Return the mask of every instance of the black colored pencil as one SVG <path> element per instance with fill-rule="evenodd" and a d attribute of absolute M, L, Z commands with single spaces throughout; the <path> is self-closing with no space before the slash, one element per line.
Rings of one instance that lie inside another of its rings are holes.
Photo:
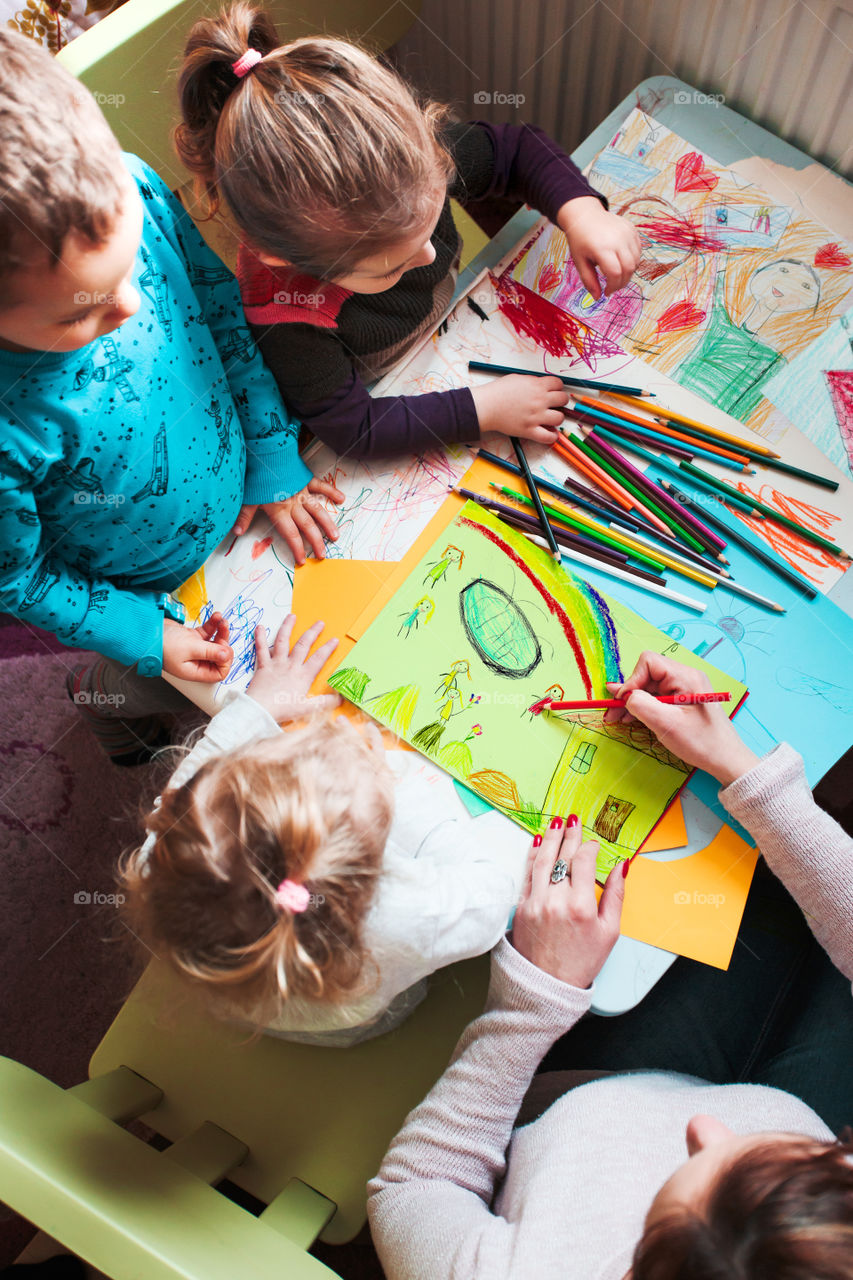
<path fill-rule="evenodd" d="M 721 520 L 717 515 L 708 510 L 710 503 L 703 503 L 701 507 L 703 520 L 720 529 L 729 540 L 738 544 L 777 575 L 801 590 L 808 598 L 813 599 L 818 595 L 818 591 L 796 571 L 781 563 L 770 551 L 765 549 L 744 533 Z M 686 505 L 699 505 L 694 497 L 686 495 L 675 486 L 662 481 L 662 483 L 676 500 Z M 723 495 L 716 496 L 708 495 L 714 501 L 724 504 Z"/>
<path fill-rule="evenodd" d="M 625 567 L 630 554 L 618 551 L 572 530 L 558 528 L 551 525 L 556 540 L 585 554 L 594 554 L 620 567 Z M 457 485 L 454 490 L 460 495 L 487 507 L 502 517 L 511 517 L 523 522 L 533 531 L 541 530 L 539 522 L 535 516 L 522 511 L 487 495 L 477 493 Z"/>
<path fill-rule="evenodd" d="M 567 386 L 579 387 L 637 396 L 654 397 L 655 393 L 645 389 L 603 382 L 592 379 L 573 378 L 562 374 L 471 360 L 468 364 L 468 370 L 494 373 L 503 375 L 518 374 L 525 376 L 557 377 Z"/>
<path fill-rule="evenodd" d="M 555 538 L 553 530 L 548 520 L 522 445 L 517 437 L 511 436 L 510 439 L 537 515 L 542 528 L 543 535 L 551 548 L 555 560 L 561 562 L 559 547 Z"/>

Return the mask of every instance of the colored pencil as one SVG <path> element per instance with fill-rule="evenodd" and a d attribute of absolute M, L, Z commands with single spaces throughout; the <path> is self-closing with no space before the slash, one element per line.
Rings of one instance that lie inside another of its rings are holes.
<path fill-rule="evenodd" d="M 789 528 L 799 536 L 813 544 L 844 560 L 851 560 L 850 555 L 836 544 L 780 513 L 766 503 L 741 493 L 722 481 L 689 463 L 684 462 L 679 464 L 681 468 L 722 492 L 727 501 L 731 495 L 742 500 L 745 496 L 754 510 L 777 523 Z"/>
<path fill-rule="evenodd" d="M 817 589 L 797 572 L 782 561 L 766 547 L 756 542 L 744 531 L 731 527 L 703 504 L 703 518 L 721 529 L 732 542 L 738 544 L 777 575 L 799 589 L 812 600 L 819 594 Z M 668 486 L 677 498 L 685 503 L 695 503 L 696 499 L 683 493 L 674 485 Z M 714 494 L 714 500 L 726 511 L 722 495 Z"/>
<path fill-rule="evenodd" d="M 652 594 L 672 601 L 699 613 L 704 613 L 707 607 L 707 602 L 698 600 L 675 591 L 666 586 L 653 581 L 643 581 L 647 578 L 651 579 L 653 575 L 646 575 L 633 566 L 628 566 L 624 569 L 594 559 L 574 550 L 566 548 L 562 553 L 563 557 L 604 574 L 642 589 Z M 542 547 L 548 547 L 543 538 L 532 533 L 526 534 L 531 540 Z"/>
<path fill-rule="evenodd" d="M 584 474 L 614 502 L 628 512 L 633 508 L 633 501 L 624 491 L 611 482 L 609 477 L 599 468 L 580 450 L 572 446 L 568 437 L 560 435 L 552 447 L 562 458 Z"/>
<path fill-rule="evenodd" d="M 737 454 L 764 466 L 802 479 L 833 491 L 837 491 L 839 482 L 819 473 L 815 473 L 782 460 L 779 454 L 768 448 L 724 432 L 718 432 L 683 416 L 671 415 L 664 417 L 658 406 L 645 406 L 653 416 L 651 420 L 656 424 L 655 429 L 673 438 L 689 444 L 697 443 L 702 449 L 724 456 L 733 457 Z M 624 410 L 619 409 L 618 414 L 637 426 L 649 426 L 650 420 L 642 420 Z M 600 404 L 585 397 L 575 396 L 578 402 L 600 408 Z M 729 448 L 725 448 L 718 444 L 718 440 L 725 440 Z M 604 401 L 604 408 L 617 412 Z M 634 404 L 635 400 L 625 397 L 628 403 Z M 680 430 L 668 424 L 675 422 Z M 623 396 L 614 397 L 622 402 Z"/>
<path fill-rule="evenodd" d="M 545 538 L 549 545 L 555 560 L 560 561 L 560 551 L 552 529 L 549 523 L 537 488 L 535 483 L 522 445 L 519 439 L 513 436 L 510 439 L 520 467 L 523 472 L 525 481 Z"/>
<path fill-rule="evenodd" d="M 638 506 L 650 508 L 657 521 L 664 524 L 664 532 L 671 530 L 692 548 L 698 551 L 706 550 L 705 545 L 681 525 L 676 525 L 675 521 L 664 513 L 660 504 L 648 494 L 646 490 L 633 479 L 626 476 L 623 470 L 613 464 L 612 460 L 603 455 L 597 448 L 593 449 L 588 440 L 576 441 L 577 445 L 611 476 L 618 480 L 625 488 L 637 498 Z"/>
<path fill-rule="evenodd" d="M 561 556 L 577 557 L 582 563 L 605 572 L 615 569 L 638 579 L 637 585 L 651 584 L 660 587 L 666 587 L 666 578 L 629 563 L 618 560 L 614 552 L 613 558 L 600 547 L 596 552 L 579 550 L 570 540 L 570 535 L 557 530 L 557 535 L 561 550 Z M 548 544 L 536 531 L 537 525 L 535 519 L 525 522 L 510 515 L 494 512 L 498 519 L 522 533 L 531 541 L 544 549 L 548 549 Z"/>
<path fill-rule="evenodd" d="M 566 411 L 583 420 L 586 416 L 595 424 L 600 423 L 617 432 L 625 429 L 625 424 L 616 415 L 599 410 L 579 409 L 571 408 L 571 402 Z M 710 460 L 737 471 L 749 474 L 755 474 L 749 467 L 749 458 L 737 461 L 710 452 L 698 445 L 691 445 L 689 452 L 694 456 L 698 456 L 703 460 Z M 632 424 L 630 429 L 646 438 L 657 447 L 663 447 L 663 443 L 671 439 L 657 431 L 657 424 L 647 427 L 641 427 Z"/>
<path fill-rule="evenodd" d="M 778 458 L 762 458 L 757 460 L 759 464 L 784 473 L 792 475 L 833 491 L 837 491 L 839 482 L 825 476 L 797 467 L 785 462 Z"/>
<path fill-rule="evenodd" d="M 606 411 L 630 424 L 664 435 L 689 446 L 693 445 L 711 452 L 746 464 L 752 455 L 745 449 L 741 451 L 715 443 L 705 437 L 697 438 L 698 433 L 694 434 L 686 428 L 682 431 L 664 424 L 659 418 L 640 418 L 624 409 L 615 407 L 577 394 L 573 399 L 577 402 L 599 411 Z"/>
<path fill-rule="evenodd" d="M 602 472 L 604 477 L 630 500 L 632 508 L 652 527 L 665 534 L 669 532 L 668 526 L 660 517 L 654 504 L 647 503 L 635 487 L 620 474 L 614 472 L 598 455 L 586 448 L 584 440 L 570 433 L 565 428 L 560 431 L 564 445 L 572 446 L 584 455 L 587 463 Z"/>
<path fill-rule="evenodd" d="M 581 491 L 580 495 L 573 493 L 573 501 L 600 519 L 607 520 L 611 518 L 610 511 L 611 506 L 628 520 L 629 516 L 614 504 L 606 503 L 604 499 L 599 500 L 599 495 L 581 485 L 575 487 Z M 552 482 L 534 473 L 534 479 L 538 487 L 565 501 L 572 487 Z M 524 475 L 517 465 L 480 447 L 477 455 L 517 476 Z M 648 526 L 630 516 L 631 521 L 644 529 Z"/>
<path fill-rule="evenodd" d="M 617 449 L 595 431 L 590 434 L 588 442 L 604 452 L 605 456 L 612 458 L 615 465 L 626 470 L 627 474 L 632 477 L 641 488 L 647 489 L 654 498 L 671 512 L 673 519 L 679 524 L 686 527 L 700 542 L 715 554 L 725 548 L 725 542 L 693 515 L 685 511 L 647 475 L 635 467 L 619 453 Z"/>
<path fill-rule="evenodd" d="M 730 573 L 720 567 L 715 568 L 704 562 L 703 566 L 708 575 L 715 578 L 719 586 L 774 612 L 783 613 L 787 611 L 785 607 L 753 590 L 744 586 L 732 577 Z M 640 541 L 646 543 L 646 539 L 639 534 L 634 534 Z M 654 552 L 653 544 L 647 543 Z"/>
<path fill-rule="evenodd" d="M 600 521 L 617 523 L 637 537 L 643 534 L 648 537 L 639 539 L 654 552 L 653 538 L 669 549 L 701 568 L 716 571 L 719 567 L 705 555 L 693 551 L 669 535 L 664 535 L 652 529 L 642 520 L 622 510 L 585 487 L 568 478 L 561 484 L 556 484 L 534 473 L 534 480 L 539 488 L 592 515 Z M 516 464 L 480 447 L 477 455 L 519 477 L 522 473 Z M 724 564 L 729 563 L 723 555 L 714 558 Z M 594 501 L 587 499 L 588 493 Z"/>
<path fill-rule="evenodd" d="M 768 447 L 744 439 L 730 432 L 701 423 L 684 414 L 673 411 L 657 404 L 650 406 L 625 393 L 608 393 L 618 400 L 623 401 L 634 407 L 643 408 L 655 416 L 665 420 L 678 422 L 690 428 L 696 432 L 705 434 L 713 438 L 729 442 L 736 447 L 743 446 L 767 456 L 778 457 L 776 453 Z"/>
<path fill-rule="evenodd" d="M 633 558 L 641 560 L 658 572 L 665 567 L 663 560 L 658 558 L 656 553 L 651 554 L 630 536 L 605 527 L 577 512 L 573 513 L 545 504 L 545 510 L 550 516 L 560 522 L 568 523 L 570 526 L 579 527 L 580 531 L 602 540 L 606 544 L 627 552 Z M 510 488 L 490 482 L 491 485 L 507 496 L 526 504 L 529 500 Z"/>
<path fill-rule="evenodd" d="M 534 708 L 551 711 L 597 709 L 625 709 L 628 700 L 620 698 L 609 698 L 607 699 L 556 701 L 545 699 L 536 703 L 528 709 L 537 713 Z M 653 695 L 658 702 L 670 705 L 695 705 L 731 702 L 730 692 L 709 692 L 696 694 L 682 693 L 670 695 Z"/>
<path fill-rule="evenodd" d="M 625 475 L 642 494 L 648 495 L 645 500 L 652 504 L 654 510 L 659 511 L 674 535 L 689 547 L 699 552 L 711 551 L 715 555 L 725 547 L 717 537 L 699 526 L 693 519 L 684 519 L 675 502 L 655 485 L 653 481 L 635 468 L 612 446 L 593 431 L 586 440 L 587 446 L 591 448 L 619 474 Z"/>
<path fill-rule="evenodd" d="M 685 447 L 676 444 L 674 440 L 665 441 L 662 437 L 653 442 L 655 448 L 661 450 L 670 456 L 679 460 L 692 460 L 695 454 Z M 614 424 L 607 423 L 607 429 L 621 437 L 632 439 L 641 444 L 648 445 L 652 443 L 648 436 L 633 428 L 626 422 L 618 427 Z M 604 424 L 597 421 L 593 422 L 581 415 L 575 414 L 569 414 L 574 420 L 587 429 L 602 429 Z"/>
<path fill-rule="evenodd" d="M 451 486 L 452 490 L 461 496 L 485 506 L 503 518 L 514 518 L 535 531 L 541 528 L 537 518 L 486 495 L 471 491 L 462 486 Z M 628 553 L 615 549 L 605 548 L 594 539 L 581 534 L 551 527 L 557 542 L 565 540 L 567 544 L 588 554 L 599 554 L 617 564 L 624 565 L 628 559 Z"/>
<path fill-rule="evenodd" d="M 684 475 L 680 468 L 682 464 L 677 465 L 668 459 L 660 457 L 641 446 L 623 439 L 616 435 L 610 435 L 607 429 L 599 427 L 598 432 L 630 452 L 643 458 L 653 465 L 673 476 L 679 483 L 684 483 Z M 743 509 L 745 513 L 761 515 L 754 510 L 752 502 L 747 500 L 742 494 L 738 499 L 731 497 L 731 503 Z M 699 484 L 715 493 L 719 492 L 713 485 L 707 484 L 700 478 L 705 474 L 696 469 L 695 483 Z"/>
<path fill-rule="evenodd" d="M 557 377 L 567 386 L 576 386 L 629 395 L 652 397 L 656 394 L 643 388 L 629 387 L 587 379 L 579 379 L 556 373 L 522 368 L 471 360 L 468 364 L 468 370 L 500 374 L 519 374 L 527 376 Z"/>

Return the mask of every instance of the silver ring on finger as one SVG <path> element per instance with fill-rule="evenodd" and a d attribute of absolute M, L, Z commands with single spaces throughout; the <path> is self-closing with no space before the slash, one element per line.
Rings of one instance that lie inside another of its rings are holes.
<path fill-rule="evenodd" d="M 561 857 L 555 863 L 551 872 L 550 879 L 550 883 L 554 885 L 558 884 L 568 877 L 569 869 L 568 865 Z"/>

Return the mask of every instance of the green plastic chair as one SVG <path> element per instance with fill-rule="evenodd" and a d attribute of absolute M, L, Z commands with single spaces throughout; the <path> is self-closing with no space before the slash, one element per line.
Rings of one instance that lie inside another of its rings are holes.
<path fill-rule="evenodd" d="M 319 1235 L 330 1244 L 350 1240 L 366 1219 L 366 1184 L 405 1117 L 442 1073 L 460 1032 L 482 1009 L 488 982 L 487 956 L 442 970 L 433 977 L 429 997 L 403 1025 L 382 1037 L 344 1050 L 304 1046 L 268 1036 L 251 1037 L 210 1017 L 184 994 L 166 967 L 155 960 L 147 969 L 91 1059 L 91 1080 L 66 1091 L 18 1063 L 0 1058 L 0 1199 L 114 1280 L 232 1280 L 238 1275 L 308 1280 L 336 1274 L 305 1252 Z M 226 1177 L 267 1206 L 258 1218 L 217 1191 L 212 1185 Z M 173 1144 L 161 1153 L 118 1126 L 137 1117 Z"/>

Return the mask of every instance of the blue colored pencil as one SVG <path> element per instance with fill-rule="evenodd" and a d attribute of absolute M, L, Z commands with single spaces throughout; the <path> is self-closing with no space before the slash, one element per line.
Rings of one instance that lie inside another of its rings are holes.
<path fill-rule="evenodd" d="M 658 445 L 663 448 L 674 443 L 671 439 L 656 432 L 652 429 L 638 426 L 633 423 L 629 425 L 622 419 L 601 410 L 575 405 L 571 403 L 565 410 L 582 423 L 586 420 L 591 424 L 607 425 L 615 434 L 638 435 L 647 439 L 651 445 Z M 680 441 L 674 441 L 676 445 L 691 455 L 746 474 L 755 474 L 747 465 L 703 449 L 691 442 L 687 445 Z"/>

